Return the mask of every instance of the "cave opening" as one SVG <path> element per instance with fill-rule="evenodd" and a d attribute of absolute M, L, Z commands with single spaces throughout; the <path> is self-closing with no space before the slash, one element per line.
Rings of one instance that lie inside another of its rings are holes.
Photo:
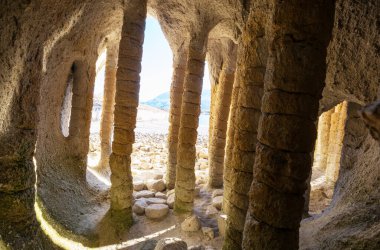
<path fill-rule="evenodd" d="M 61 119 L 60 123 L 60 127 L 62 134 L 65 138 L 69 136 L 69 132 L 71 113 L 72 106 L 73 90 L 74 75 L 75 67 L 76 69 L 75 63 L 73 63 L 68 74 L 67 80 L 66 83 L 66 88 L 64 93 L 64 97 L 62 102 L 61 109 L 60 117 Z"/>
<path fill-rule="evenodd" d="M 330 205 L 334 194 L 335 185 L 338 180 L 341 164 L 342 151 L 345 133 L 345 128 L 347 117 L 347 103 L 345 100 L 329 110 L 324 112 L 319 116 L 318 123 L 317 138 L 314 153 L 314 159 L 312 168 L 311 187 L 309 210 L 310 214 L 319 214 Z"/>

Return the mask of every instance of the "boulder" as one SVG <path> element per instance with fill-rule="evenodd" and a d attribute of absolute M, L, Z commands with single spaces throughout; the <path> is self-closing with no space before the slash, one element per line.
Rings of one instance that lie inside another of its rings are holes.
<path fill-rule="evenodd" d="M 146 183 L 147 187 L 150 191 L 159 192 L 161 192 L 165 190 L 166 188 L 166 186 L 163 180 L 162 179 L 160 180 L 151 180 Z"/>
<path fill-rule="evenodd" d="M 214 198 L 218 196 L 223 196 L 224 190 L 222 189 L 215 189 L 212 194 L 212 198 Z"/>
<path fill-rule="evenodd" d="M 143 244 L 141 248 L 138 250 L 154 250 L 157 244 L 157 240 L 152 239 L 150 240 L 146 240 Z"/>
<path fill-rule="evenodd" d="M 198 217 L 194 215 L 191 216 L 187 218 L 181 223 L 181 227 L 182 231 L 189 232 L 194 232 L 198 231 L 201 227 L 201 225 Z"/>
<path fill-rule="evenodd" d="M 155 193 L 151 191 L 147 190 L 142 190 L 144 191 L 140 191 L 135 193 L 134 194 L 135 199 L 146 198 L 150 198 L 155 196 Z"/>
<path fill-rule="evenodd" d="M 168 213 L 169 212 L 169 208 L 168 205 L 164 204 L 150 204 L 152 205 L 148 205 L 145 209 L 145 213 L 148 218 L 153 219 L 161 219 L 165 217 Z"/>
<path fill-rule="evenodd" d="M 155 180 L 159 180 L 163 179 L 163 174 L 155 174 L 153 178 Z"/>
<path fill-rule="evenodd" d="M 175 193 L 175 189 L 170 189 L 172 190 L 167 191 L 166 195 L 169 197 L 170 195 Z"/>
<path fill-rule="evenodd" d="M 141 191 L 145 189 L 146 187 L 145 183 L 142 181 L 137 181 L 133 183 L 133 189 L 136 191 Z"/>
<path fill-rule="evenodd" d="M 144 199 L 145 201 L 148 205 L 153 204 L 165 204 L 167 203 L 165 199 L 157 198 L 146 198 Z"/>
<path fill-rule="evenodd" d="M 223 198 L 223 196 L 217 196 L 215 197 L 214 197 L 212 201 L 212 205 L 219 210 L 221 210 L 222 206 Z"/>
<path fill-rule="evenodd" d="M 188 250 L 186 242 L 178 238 L 166 238 L 159 240 L 154 250 Z"/>
<path fill-rule="evenodd" d="M 157 192 L 155 195 L 156 198 L 167 199 L 167 195 L 161 192 Z"/>
<path fill-rule="evenodd" d="M 170 208 L 173 208 L 174 206 L 175 198 L 175 194 L 171 194 L 167 199 L 167 203 Z"/>
<path fill-rule="evenodd" d="M 139 199 L 138 201 L 137 199 L 132 208 L 132 209 L 135 214 L 139 215 L 143 215 L 145 213 L 145 209 L 148 205 L 144 199 Z"/>

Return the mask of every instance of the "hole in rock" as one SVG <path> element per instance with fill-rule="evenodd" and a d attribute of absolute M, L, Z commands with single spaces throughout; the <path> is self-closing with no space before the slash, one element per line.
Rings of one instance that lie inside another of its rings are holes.
<path fill-rule="evenodd" d="M 347 102 L 344 101 L 331 109 L 321 114 L 318 120 L 318 131 L 314 154 L 314 160 L 312 170 L 309 210 L 311 214 L 319 214 L 330 205 L 334 192 L 335 184 L 339 176 L 343 143 L 345 132 L 345 127 L 347 116 Z"/>
<path fill-rule="evenodd" d="M 74 73 L 76 66 L 74 62 L 71 67 L 67 78 L 66 85 L 64 96 L 61 107 L 61 112 L 60 116 L 61 118 L 60 125 L 61 131 L 64 137 L 68 137 L 69 135 L 69 130 L 71 114 L 72 104 L 73 91 Z"/>

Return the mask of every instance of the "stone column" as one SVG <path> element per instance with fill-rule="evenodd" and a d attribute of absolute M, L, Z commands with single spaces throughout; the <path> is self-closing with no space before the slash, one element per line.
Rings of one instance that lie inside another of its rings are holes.
<path fill-rule="evenodd" d="M 104 93 L 103 97 L 102 110 L 100 129 L 101 149 L 101 157 L 98 165 L 98 169 L 102 171 L 107 171 L 109 167 L 109 157 L 111 153 L 111 140 L 113 121 L 113 115 L 115 99 L 116 81 L 117 60 L 118 52 L 118 44 L 114 43 L 107 44 L 107 55 L 105 69 Z"/>
<path fill-rule="evenodd" d="M 41 72 L 42 64 L 42 51 L 38 49 L 30 49 L 17 62 L 24 66 L 22 73 L 20 73 L 19 78 L 8 78 L 4 74 L 4 86 L 8 86 L 10 91 L 3 89 L 0 90 L 0 102 L 5 105 L 0 106 L 0 112 L 2 116 L 0 120 L 0 218 L 0 246 L 5 243 L 12 249 L 41 249 L 40 241 L 45 238 L 41 231 L 34 212 L 35 192 L 35 167 L 33 163 L 33 157 L 35 149 L 37 132 L 36 128 L 38 119 L 37 107 L 40 99 L 39 91 L 42 78 Z M 0 56 L 2 62 L 13 62 L 14 55 L 11 49 L 5 54 Z"/>
<path fill-rule="evenodd" d="M 263 93 L 264 78 L 268 53 L 265 30 L 263 23 L 258 22 L 258 20 L 264 21 L 269 8 L 266 5 L 252 7 L 242 34 L 240 43 L 241 49 L 237 74 L 240 75 L 239 81 L 240 91 L 236 106 L 235 117 L 233 122 L 235 125 L 235 131 L 232 152 L 232 159 L 230 167 L 229 180 L 230 188 L 229 192 L 225 193 L 225 198 L 228 202 L 226 209 L 227 218 L 226 233 L 223 249 L 241 249 L 241 245 L 245 219 L 249 201 L 248 194 L 251 184 L 253 176 L 253 165 L 257 140 L 257 129 L 261 112 L 261 101 Z"/>
<path fill-rule="evenodd" d="M 326 72 L 326 60 L 327 48 L 331 35 L 334 11 L 334 2 L 327 0 L 308 1 L 298 0 L 290 1 L 274 0 L 272 10 L 269 16 L 268 35 L 270 46 L 265 80 L 264 95 L 262 101 L 262 113 L 259 124 L 258 138 L 254 168 L 254 177 L 250 191 L 250 202 L 244 229 L 243 244 L 243 249 L 298 249 L 299 228 L 304 208 L 304 193 L 307 188 L 306 181 L 311 171 L 311 154 L 316 138 L 316 129 L 315 122 L 317 117 L 319 102 L 324 84 Z"/>
<path fill-rule="evenodd" d="M 68 139 L 74 144 L 78 146 L 69 157 L 72 159 L 73 164 L 78 164 L 84 176 L 86 171 L 87 163 L 87 156 L 89 148 L 89 141 L 91 120 L 93 101 L 93 92 L 96 73 L 95 65 L 96 64 L 86 60 L 78 60 L 73 63 L 73 83 L 72 108 L 70 120 L 69 135 Z"/>
<path fill-rule="evenodd" d="M 170 94 L 170 115 L 169 119 L 170 127 L 169 125 L 168 144 L 168 159 L 166 175 L 166 184 L 169 189 L 173 189 L 175 185 L 176 175 L 177 156 L 178 138 L 179 130 L 180 126 L 181 110 L 183 90 L 183 87 L 185 76 L 187 58 L 187 54 L 184 48 L 180 48 L 174 55 L 173 62 L 173 73 L 171 89 Z"/>
<path fill-rule="evenodd" d="M 219 79 L 216 96 L 216 100 L 214 100 L 213 110 L 213 114 L 212 127 L 210 136 L 211 138 L 209 145 L 209 181 L 208 185 L 212 188 L 219 188 L 223 186 L 223 167 L 225 150 L 227 125 L 231 100 L 232 90 L 234 79 L 234 70 L 226 67 L 222 69 Z"/>
<path fill-rule="evenodd" d="M 327 164 L 326 165 L 325 172 L 326 180 L 327 184 L 333 186 L 338 178 L 340 166 L 340 162 L 343 144 L 345 125 L 347 117 L 347 103 L 346 101 L 340 104 L 335 107 L 335 111 L 332 115 L 331 122 L 331 135 L 329 139 L 328 150 Z"/>
<path fill-rule="evenodd" d="M 112 212 L 123 221 L 125 226 L 132 223 L 132 196 L 133 188 L 131 170 L 131 161 L 132 145 L 135 139 L 134 130 L 136 123 L 137 110 L 139 97 L 140 78 L 141 64 L 146 16 L 147 12 L 147 0 L 132 0 L 127 3 L 124 12 L 124 18 L 119 49 L 118 66 L 116 78 L 115 108 L 114 115 L 114 139 L 112 145 L 112 153 L 110 157 L 111 179 L 112 186 L 110 191 Z"/>
<path fill-rule="evenodd" d="M 175 191 L 175 203 L 174 208 L 176 212 L 191 212 L 193 208 L 195 181 L 195 174 L 194 170 L 196 157 L 196 150 L 195 146 L 197 138 L 197 130 L 199 121 L 202 86 L 203 80 L 207 42 L 207 35 L 202 34 L 195 35 L 190 39 L 187 62 L 186 73 L 184 84 L 184 90 L 182 99 L 181 114 L 177 159 L 177 169 Z"/>
<path fill-rule="evenodd" d="M 241 80 L 240 67 L 242 59 L 243 51 L 242 47 L 243 46 L 239 45 L 237 59 L 237 65 L 233 87 L 232 91 L 230 108 L 228 121 L 227 125 L 227 129 L 226 142 L 224 163 L 223 178 L 223 182 L 224 190 L 222 210 L 226 214 L 230 205 L 229 198 L 231 190 L 231 180 L 233 148 L 234 144 L 235 127 L 236 123 L 235 124 L 237 106 L 239 97 Z"/>
<path fill-rule="evenodd" d="M 318 133 L 317 138 L 314 155 L 314 159 L 313 168 L 315 167 L 316 168 L 324 171 L 326 168 L 328 153 L 329 138 L 331 123 L 331 116 L 333 112 L 333 108 L 321 114 L 318 120 Z"/>

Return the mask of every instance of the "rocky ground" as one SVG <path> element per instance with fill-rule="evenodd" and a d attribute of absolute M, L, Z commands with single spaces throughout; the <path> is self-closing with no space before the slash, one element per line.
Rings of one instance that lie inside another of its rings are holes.
<path fill-rule="evenodd" d="M 218 217 L 219 223 L 223 222 L 223 218 L 219 216 L 222 200 L 223 190 L 212 190 L 207 187 L 208 165 L 208 154 L 207 149 L 208 137 L 206 133 L 207 125 L 201 125 L 196 146 L 197 156 L 195 169 L 196 173 L 195 206 L 193 216 L 178 216 L 173 213 L 174 190 L 167 190 L 164 179 L 167 162 L 167 145 L 168 115 L 166 111 L 159 110 L 145 105 L 140 105 L 137 120 L 137 126 L 135 130 L 136 137 L 132 155 L 132 171 L 134 186 L 134 204 L 133 209 L 135 222 L 125 238 L 126 249 L 153 249 L 157 245 L 164 244 L 158 240 L 166 238 L 179 238 L 185 242 L 174 240 L 168 243 L 180 246 L 185 243 L 189 249 L 221 249 L 222 239 L 218 226 Z M 89 184 L 94 187 L 102 193 L 106 193 L 110 186 L 109 176 L 95 172 L 92 167 L 96 166 L 100 158 L 99 121 L 100 116 L 94 116 L 91 132 L 88 162 L 89 166 L 88 177 Z M 101 238 L 108 239 L 108 235 L 100 236 L 100 244 L 106 244 Z M 104 197 L 104 203 L 107 199 L 107 193 Z"/>
<path fill-rule="evenodd" d="M 190 217 L 175 215 L 173 211 L 174 195 L 174 190 L 167 190 L 164 179 L 167 162 L 167 126 L 166 113 L 145 106 L 139 112 L 136 134 L 136 141 L 133 146 L 132 161 L 132 171 L 134 186 L 134 204 L 133 208 L 135 223 L 124 238 L 127 243 L 125 249 L 153 249 L 157 245 L 168 243 L 159 242 L 160 239 L 173 238 L 168 244 L 178 245 L 185 244 L 192 249 L 221 249 L 224 224 L 224 219 L 220 212 L 222 201 L 223 190 L 212 190 L 207 187 L 208 171 L 208 153 L 207 148 L 208 136 L 201 133 L 198 137 L 196 146 L 197 152 L 195 169 L 196 173 L 196 187 L 195 194 L 194 215 Z M 311 183 L 312 191 L 310 197 L 310 214 L 319 214 L 331 202 L 332 189 L 324 187 L 324 177 L 322 172 L 314 170 Z M 92 130 L 90 151 L 88 159 L 90 171 L 102 179 L 103 184 L 91 181 L 90 185 L 94 185 L 98 190 L 106 193 L 110 186 L 109 175 L 98 175 L 90 168 L 97 165 L 100 153 L 98 132 Z M 105 240 L 110 236 L 104 235 Z M 106 194 L 104 201 L 108 200 Z"/>
<path fill-rule="evenodd" d="M 190 249 L 221 249 L 222 239 L 218 226 L 218 220 L 224 220 L 219 216 L 222 200 L 223 190 L 212 190 L 207 187 L 208 165 L 208 157 L 207 148 L 208 136 L 198 136 L 197 146 L 196 177 L 195 204 L 194 215 L 190 217 L 177 216 L 173 214 L 174 190 L 167 190 L 164 179 L 166 169 L 167 157 L 167 147 L 166 143 L 167 135 L 160 133 L 146 133 L 136 132 L 136 142 L 133 147 L 132 160 L 132 172 L 134 183 L 134 202 L 133 211 L 135 215 L 135 224 L 130 230 L 126 239 L 129 242 L 136 240 L 126 249 L 153 249 L 159 239 L 171 237 L 176 237 L 185 241 L 188 247 L 195 247 Z M 91 162 L 95 167 L 99 156 L 99 147 L 93 146 L 93 151 L 89 154 L 90 170 L 91 172 Z M 103 175 L 103 182 L 107 185 L 98 185 L 99 190 L 105 190 L 109 188 L 109 177 Z M 162 234 L 156 237 L 149 236 L 161 232 Z M 136 239 L 145 239 L 140 242 Z M 97 139 L 93 137 L 95 143 Z"/>

